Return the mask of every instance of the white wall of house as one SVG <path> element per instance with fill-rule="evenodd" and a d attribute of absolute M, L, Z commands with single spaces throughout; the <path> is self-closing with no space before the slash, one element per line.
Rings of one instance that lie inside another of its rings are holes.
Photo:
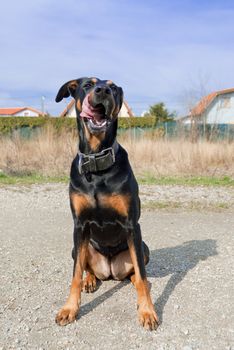
<path fill-rule="evenodd" d="M 66 113 L 66 117 L 72 118 L 76 118 L 76 114 L 75 105 L 74 103 L 70 109 L 69 108 L 67 115 Z"/>
<path fill-rule="evenodd" d="M 119 117 L 129 117 L 128 110 L 123 102 L 121 109 L 119 113 Z"/>
<path fill-rule="evenodd" d="M 234 124 L 234 92 L 233 92 L 231 93 L 230 93 L 219 95 L 215 98 L 204 112 L 202 115 L 194 117 L 197 122 L 203 123 L 205 122 L 209 124 Z M 189 116 L 184 118 L 183 117 L 182 122 L 185 124 L 190 124 L 191 122 L 191 117 Z"/>
<path fill-rule="evenodd" d="M 184 124 L 191 124 L 191 118 L 189 117 L 186 117 L 182 118 L 183 125 Z"/>
<path fill-rule="evenodd" d="M 203 116 L 208 124 L 234 124 L 234 93 L 227 93 L 229 94 L 218 95 L 210 105 L 207 109 L 203 115 Z"/>
<path fill-rule="evenodd" d="M 20 111 L 14 114 L 13 116 L 18 116 L 33 117 L 38 117 L 39 115 L 38 113 L 28 109 L 27 109 Z"/>

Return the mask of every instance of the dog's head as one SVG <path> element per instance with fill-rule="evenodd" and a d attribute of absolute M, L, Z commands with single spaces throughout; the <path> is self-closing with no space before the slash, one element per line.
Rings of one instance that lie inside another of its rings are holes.
<path fill-rule="evenodd" d="M 105 133 L 108 128 L 116 119 L 121 108 L 123 100 L 123 92 L 121 87 L 119 87 L 110 80 L 101 80 L 97 78 L 89 78 L 85 77 L 67 82 L 60 89 L 56 97 L 56 102 L 60 102 L 64 97 L 68 97 L 71 95 L 75 100 L 76 111 L 79 122 L 84 123 L 85 128 L 87 128 L 91 134 Z"/>

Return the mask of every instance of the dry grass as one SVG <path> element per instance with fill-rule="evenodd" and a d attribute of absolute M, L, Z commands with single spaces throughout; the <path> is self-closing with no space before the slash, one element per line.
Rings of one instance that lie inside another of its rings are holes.
<path fill-rule="evenodd" d="M 140 175 L 148 173 L 158 177 L 167 176 L 215 176 L 217 177 L 226 176 L 234 177 L 234 143 L 220 142 L 213 143 L 205 141 L 196 143 L 192 143 L 185 140 L 141 139 L 135 140 L 127 137 L 118 140 L 128 151 L 130 160 L 136 174 Z M 34 173 L 46 176 L 61 176 L 69 174 L 71 162 L 77 150 L 77 138 L 65 132 L 59 136 L 51 129 L 47 129 L 44 133 L 37 136 L 30 140 L 26 140 L 18 137 L 0 139 L 0 169 L 7 174 L 30 174 Z"/>
<path fill-rule="evenodd" d="M 219 176 L 217 177 L 226 176 L 234 177 L 234 143 L 220 142 L 212 143 L 205 141 L 194 143 L 184 140 L 157 140 L 155 141 L 148 139 L 137 142 L 129 140 L 130 141 L 125 142 L 125 146 L 129 153 L 133 168 L 139 174 L 149 172 L 157 176 Z"/>
<path fill-rule="evenodd" d="M 52 128 L 47 128 L 44 133 L 42 133 L 32 139 L 29 140 L 21 138 L 16 134 L 13 138 L 2 138 L 0 141 L 0 169 L 4 172 L 8 174 L 22 175 L 35 173 L 47 176 L 60 176 L 69 174 L 71 162 L 76 152 L 77 148 L 75 138 L 67 133 L 64 133 L 58 136 Z"/>

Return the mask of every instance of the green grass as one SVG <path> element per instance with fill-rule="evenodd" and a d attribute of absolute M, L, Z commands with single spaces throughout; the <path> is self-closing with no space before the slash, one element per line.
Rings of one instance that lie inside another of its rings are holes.
<path fill-rule="evenodd" d="M 53 176 L 47 177 L 49 176 L 43 176 L 34 174 L 30 175 L 7 175 L 3 173 L 0 173 L 0 185 L 29 185 L 33 184 L 54 183 L 68 183 L 69 179 L 68 177 L 64 176 Z"/>
<path fill-rule="evenodd" d="M 216 177 L 155 177 L 154 175 L 147 173 L 136 177 L 140 185 L 172 185 L 195 186 L 229 186 L 234 187 L 234 179 L 227 176 L 218 178 Z M 68 183 L 70 177 L 64 176 L 44 176 L 36 174 L 26 175 L 8 175 L 0 171 L 0 185 L 24 185 L 50 183 Z"/>
<path fill-rule="evenodd" d="M 187 177 L 156 177 L 150 173 L 146 173 L 141 176 L 136 177 L 139 183 L 139 184 L 146 185 L 167 185 L 200 186 L 234 186 L 234 179 L 228 176 L 220 177 L 195 176 Z"/>
<path fill-rule="evenodd" d="M 161 202 L 154 200 L 148 200 L 150 201 L 146 201 L 142 202 L 142 209 L 152 210 L 163 209 L 168 210 L 175 209 L 196 210 L 210 209 L 211 210 L 218 210 L 218 211 L 232 208 L 232 204 L 222 202 L 214 203 L 210 203 L 206 204 L 206 203 L 192 201 L 185 203 L 173 201 L 161 201 Z"/>

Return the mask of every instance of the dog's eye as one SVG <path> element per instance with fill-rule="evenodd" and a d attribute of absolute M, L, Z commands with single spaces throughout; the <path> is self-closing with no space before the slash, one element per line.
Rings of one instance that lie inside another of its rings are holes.
<path fill-rule="evenodd" d="M 83 86 L 86 88 L 89 88 L 93 86 L 93 84 L 91 83 L 87 83 Z"/>
<path fill-rule="evenodd" d="M 117 87 L 114 85 L 112 85 L 111 88 L 113 92 L 117 92 Z"/>

